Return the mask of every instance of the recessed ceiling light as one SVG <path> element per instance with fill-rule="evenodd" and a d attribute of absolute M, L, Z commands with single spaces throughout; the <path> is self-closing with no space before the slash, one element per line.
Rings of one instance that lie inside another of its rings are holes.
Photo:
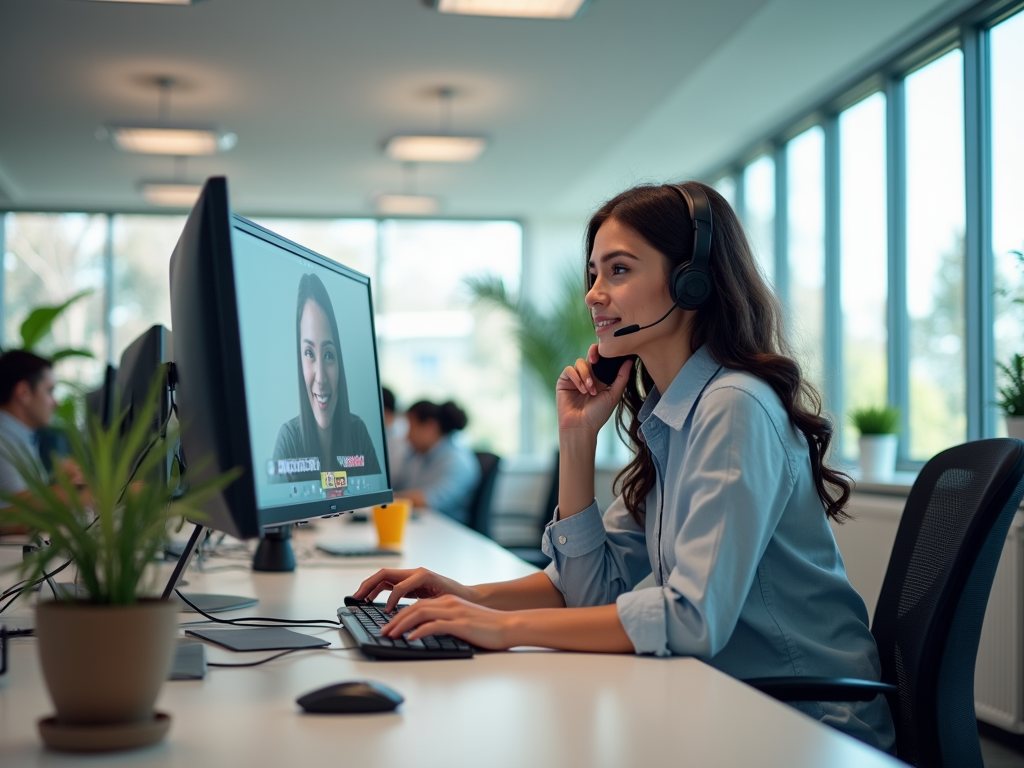
<path fill-rule="evenodd" d="M 401 135 L 390 138 L 385 146 L 385 152 L 392 159 L 405 162 L 468 162 L 476 160 L 487 146 L 487 138 L 478 136 L 432 135 Z"/>
<path fill-rule="evenodd" d="M 183 182 L 144 182 L 139 186 L 144 197 L 150 204 L 165 207 L 190 208 L 194 205 L 202 190 L 202 185 L 197 183 Z"/>
<path fill-rule="evenodd" d="M 424 3 L 442 13 L 469 15 L 549 19 L 571 19 L 576 15 L 586 0 L 423 0 Z"/>
<path fill-rule="evenodd" d="M 376 197 L 375 202 L 378 213 L 389 215 L 430 215 L 436 213 L 439 209 L 439 201 L 436 197 L 420 195 L 400 194 L 383 194 Z"/>
<path fill-rule="evenodd" d="M 202 0 L 95 0 L 93 1 L 108 2 L 136 3 L 149 4 L 185 5 L 191 5 L 201 1 Z"/>
<path fill-rule="evenodd" d="M 217 126 L 155 122 L 157 123 L 111 124 L 106 126 L 97 134 L 102 138 L 109 138 L 116 148 L 125 152 L 179 156 L 210 155 L 231 149 L 237 143 L 237 136 Z"/>

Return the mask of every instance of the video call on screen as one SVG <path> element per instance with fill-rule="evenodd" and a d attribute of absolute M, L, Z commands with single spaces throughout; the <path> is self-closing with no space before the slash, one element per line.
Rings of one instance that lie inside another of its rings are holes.
<path fill-rule="evenodd" d="M 356 278 L 331 270 L 237 227 L 233 229 L 232 241 L 245 386 L 258 507 L 267 508 L 380 491 L 387 489 L 383 427 L 368 285 Z"/>

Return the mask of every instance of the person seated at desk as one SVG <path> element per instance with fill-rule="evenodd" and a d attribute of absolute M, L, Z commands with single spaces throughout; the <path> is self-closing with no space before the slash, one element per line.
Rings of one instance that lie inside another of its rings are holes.
<path fill-rule="evenodd" d="M 395 394 L 388 387 L 381 387 L 383 414 L 390 472 L 392 478 L 400 472 L 401 463 L 408 448 L 408 444 L 406 439 L 408 431 L 408 423 L 405 417 L 397 411 Z"/>
<path fill-rule="evenodd" d="M 456 433 L 467 425 L 468 419 L 464 411 L 451 401 L 439 405 L 422 399 L 408 408 L 406 414 L 408 429 L 406 438 L 409 444 L 392 479 L 396 494 L 409 498 L 415 507 L 429 507 L 464 523 L 469 521 L 471 497 L 480 479 L 480 465 L 474 454 L 457 439 Z"/>
<path fill-rule="evenodd" d="M 821 413 L 821 398 L 804 378 L 785 341 L 782 308 L 761 273 L 736 214 L 714 188 L 691 181 L 681 186 L 638 186 L 610 200 L 592 218 L 587 229 L 588 286 L 585 298 L 599 342 L 563 372 L 556 384 L 560 454 L 559 501 L 541 544 L 554 561 L 545 571 L 510 582 L 466 586 L 423 569 L 380 571 L 362 583 L 354 597 L 373 599 L 389 589 L 388 611 L 404 596 L 424 598 L 398 614 L 383 630 L 386 636 L 451 634 L 488 649 L 528 645 L 578 651 L 694 656 L 736 678 L 809 675 L 880 679 L 880 662 L 863 601 L 850 584 L 828 520 L 843 521 L 851 490 L 850 478 L 827 465 L 833 427 Z M 807 702 L 793 705 L 807 714 L 888 752 L 894 748 L 894 728 L 884 696 L 865 703 Z M 634 455 L 616 481 L 619 495 L 602 516 L 594 497 L 596 434 L 616 409 Z M 710 277 L 710 294 L 697 307 L 678 289 L 680 272 L 689 264 Z M 705 199 L 712 215 L 709 255 L 695 260 L 695 228 Z M 592 372 L 599 356 L 637 355 L 638 360 L 622 362 L 611 386 L 604 386 Z M 655 586 L 633 588 L 652 573 Z"/>
<path fill-rule="evenodd" d="M 12 350 L 0 356 L 0 491 L 9 494 L 24 493 L 28 487 L 19 468 L 19 463 L 37 471 L 42 478 L 47 474 L 40 456 L 36 434 L 38 430 L 50 424 L 57 406 L 54 396 L 55 381 L 50 360 L 22 350 Z M 0 519 L 0 534 L 19 534 L 27 532 L 23 527 L 4 524 Z M 0 508 L 7 505 L 0 501 Z"/>

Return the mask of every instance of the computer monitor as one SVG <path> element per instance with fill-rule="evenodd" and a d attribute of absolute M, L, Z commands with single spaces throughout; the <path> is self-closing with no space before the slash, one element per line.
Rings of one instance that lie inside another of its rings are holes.
<path fill-rule="evenodd" d="M 175 397 L 188 481 L 193 484 L 240 466 L 243 474 L 204 506 L 202 524 L 243 539 L 259 536 L 274 528 L 392 501 L 369 278 L 231 213 L 225 178 L 209 178 L 184 227 L 170 264 L 171 315 L 174 337 Z"/>
<path fill-rule="evenodd" d="M 155 436 L 165 428 L 172 417 L 169 388 L 168 367 L 173 358 L 172 333 L 161 325 L 154 325 L 132 341 L 122 354 L 119 367 L 116 371 L 113 400 L 110 410 L 117 409 L 123 420 L 121 424 L 122 432 L 127 432 L 135 421 L 136 413 L 149 395 L 155 384 L 159 389 L 158 404 L 152 416 L 150 432 Z M 164 445 L 158 448 L 164 452 L 165 458 L 156 471 L 156 476 L 150 479 L 159 482 L 166 482 L 170 480 L 173 459 L 176 446 Z M 108 423 L 113 419 L 108 415 Z"/>
<path fill-rule="evenodd" d="M 107 428 L 112 423 L 115 404 L 115 394 L 117 369 L 108 363 L 105 370 L 103 383 L 98 389 L 86 393 L 84 399 L 85 407 L 87 415 L 98 420 L 102 427 Z"/>

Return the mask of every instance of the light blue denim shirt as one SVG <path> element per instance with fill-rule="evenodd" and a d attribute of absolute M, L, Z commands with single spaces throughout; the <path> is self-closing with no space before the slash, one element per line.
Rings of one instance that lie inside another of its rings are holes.
<path fill-rule="evenodd" d="M 638 526 L 619 497 L 602 517 L 596 502 L 577 515 L 548 524 L 541 546 L 553 559 L 546 572 L 571 607 L 615 603 L 622 623 L 638 654 L 694 656 L 736 678 L 813 675 L 879 680 L 880 666 L 863 599 L 852 588 L 815 487 L 805 438 L 790 422 L 780 399 L 767 383 L 750 374 L 721 368 L 702 347 L 689 359 L 663 396 L 652 390 L 640 412 L 642 436 L 652 453 L 658 481 L 646 500 L 645 524 Z M 880 696 L 868 703 L 800 703 L 800 710 L 884 750 L 894 749 L 894 730 L 886 701 Z M 653 571 L 656 586 L 633 591 L 634 586 Z"/>
<path fill-rule="evenodd" d="M 442 438 L 424 454 L 420 454 L 409 448 L 402 458 L 400 465 L 396 467 L 393 485 L 398 494 L 403 490 L 423 490 L 428 506 L 464 523 L 469 521 L 469 505 L 480 478 L 480 464 L 473 452 L 451 434 Z"/>
<path fill-rule="evenodd" d="M 29 488 L 16 465 L 17 457 L 28 468 L 36 469 L 40 477 L 46 478 L 46 472 L 41 461 L 35 432 L 17 418 L 5 410 L 0 408 L 0 490 L 13 495 Z M 0 506 L 8 506 L 1 502 Z"/>

